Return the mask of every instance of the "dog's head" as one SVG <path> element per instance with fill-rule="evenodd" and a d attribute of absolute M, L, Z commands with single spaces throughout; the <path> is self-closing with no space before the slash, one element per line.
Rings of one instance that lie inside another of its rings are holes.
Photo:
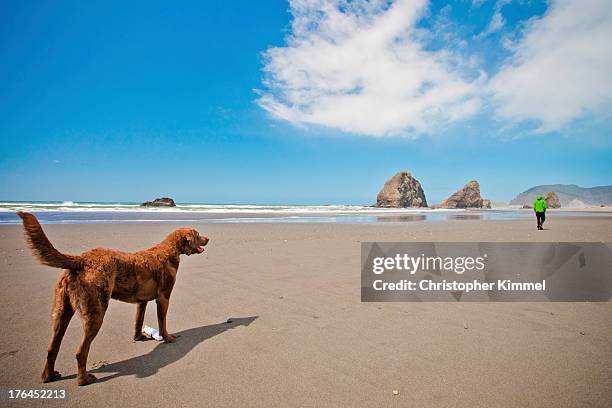
<path fill-rule="evenodd" d="M 209 237 L 201 236 L 197 230 L 188 228 L 184 228 L 180 230 L 180 235 L 181 237 L 178 243 L 178 248 L 181 254 L 191 255 L 194 254 L 199 254 L 204 252 L 204 246 L 206 246 L 209 241 Z"/>

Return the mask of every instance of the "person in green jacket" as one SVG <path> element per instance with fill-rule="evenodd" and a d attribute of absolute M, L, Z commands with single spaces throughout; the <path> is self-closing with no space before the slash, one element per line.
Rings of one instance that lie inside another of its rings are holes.
<path fill-rule="evenodd" d="M 547 207 L 546 201 L 544 199 L 541 194 L 539 194 L 533 205 L 534 210 L 536 215 L 537 222 L 537 226 L 538 230 L 543 230 L 543 224 L 545 220 L 545 215 Z"/>

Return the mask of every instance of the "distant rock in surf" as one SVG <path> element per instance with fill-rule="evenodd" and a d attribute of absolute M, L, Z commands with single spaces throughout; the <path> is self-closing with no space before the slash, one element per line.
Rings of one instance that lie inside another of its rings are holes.
<path fill-rule="evenodd" d="M 547 208 L 561 208 L 561 203 L 559 198 L 557 194 L 553 191 L 550 191 L 546 193 L 544 198 L 546 202 L 547 206 Z"/>
<path fill-rule="evenodd" d="M 437 208 L 445 208 L 449 209 L 462 208 L 491 208 L 491 204 L 490 200 L 481 198 L 479 183 L 475 180 L 471 180 L 463 187 L 450 196 L 447 200 L 434 207 Z"/>
<path fill-rule="evenodd" d="M 386 182 L 377 197 L 377 201 L 374 207 L 387 208 L 427 207 L 426 197 L 419 181 L 417 180 L 408 172 L 403 171 L 397 173 Z"/>
<path fill-rule="evenodd" d="M 141 204 L 141 206 L 150 207 L 175 207 L 176 205 L 173 199 L 171 198 L 165 197 L 161 197 L 163 198 L 156 198 L 155 200 L 151 201 L 147 201 Z"/>

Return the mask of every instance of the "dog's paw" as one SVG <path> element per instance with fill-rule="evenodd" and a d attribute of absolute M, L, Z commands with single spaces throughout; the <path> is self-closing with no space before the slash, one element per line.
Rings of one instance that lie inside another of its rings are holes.
<path fill-rule="evenodd" d="M 151 338 L 142 333 L 141 333 L 134 335 L 133 340 L 136 341 L 143 341 L 150 340 Z"/>
<path fill-rule="evenodd" d="M 96 381 L 97 378 L 93 375 L 88 373 L 85 378 L 78 378 L 77 381 L 78 386 L 85 386 L 90 384 Z"/>
<path fill-rule="evenodd" d="M 177 337 L 173 335 L 169 334 L 165 335 L 167 336 L 163 336 L 164 342 L 167 343 L 171 343 L 175 342 Z"/>
<path fill-rule="evenodd" d="M 61 375 L 58 371 L 54 371 L 51 373 L 43 373 L 42 378 L 44 383 L 46 383 L 58 380 L 60 377 L 61 379 Z"/>

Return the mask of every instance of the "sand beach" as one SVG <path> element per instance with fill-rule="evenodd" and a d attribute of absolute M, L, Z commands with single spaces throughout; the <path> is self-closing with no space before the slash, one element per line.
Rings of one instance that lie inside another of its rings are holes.
<path fill-rule="evenodd" d="M 612 303 L 360 303 L 359 286 L 360 241 L 479 241 L 502 242 L 557 241 L 612 242 L 612 214 L 550 217 L 545 231 L 536 231 L 533 220 L 473 220 L 367 223 L 209 223 L 205 221 L 189 224 L 212 239 L 204 255 L 183 257 L 170 305 L 169 330 L 180 337 L 174 344 L 131 341 L 135 305 L 112 301 L 89 356 L 89 368 L 99 379 L 88 387 L 76 387 L 74 353 L 81 336 L 80 320 L 74 317 L 63 342 L 56 368 L 65 376 L 57 382 L 42 385 L 40 377 L 50 333 L 49 318 L 53 287 L 61 271 L 38 264 L 26 247 L 19 225 L 0 225 L 1 298 L 5 306 L 0 311 L 3 328 L 0 344 L 0 388 L 65 389 L 67 401 L 26 402 L 32 406 L 52 405 L 73 407 L 114 406 L 282 406 L 293 407 L 318 406 L 523 407 L 527 406 L 606 407 L 611 399 L 612 363 Z M 171 222 L 140 222 L 116 224 L 43 225 L 51 240 L 64 253 L 78 253 L 98 245 L 132 251 L 152 246 L 179 224 Z M 154 304 L 148 307 L 145 324 L 156 325 Z"/>

